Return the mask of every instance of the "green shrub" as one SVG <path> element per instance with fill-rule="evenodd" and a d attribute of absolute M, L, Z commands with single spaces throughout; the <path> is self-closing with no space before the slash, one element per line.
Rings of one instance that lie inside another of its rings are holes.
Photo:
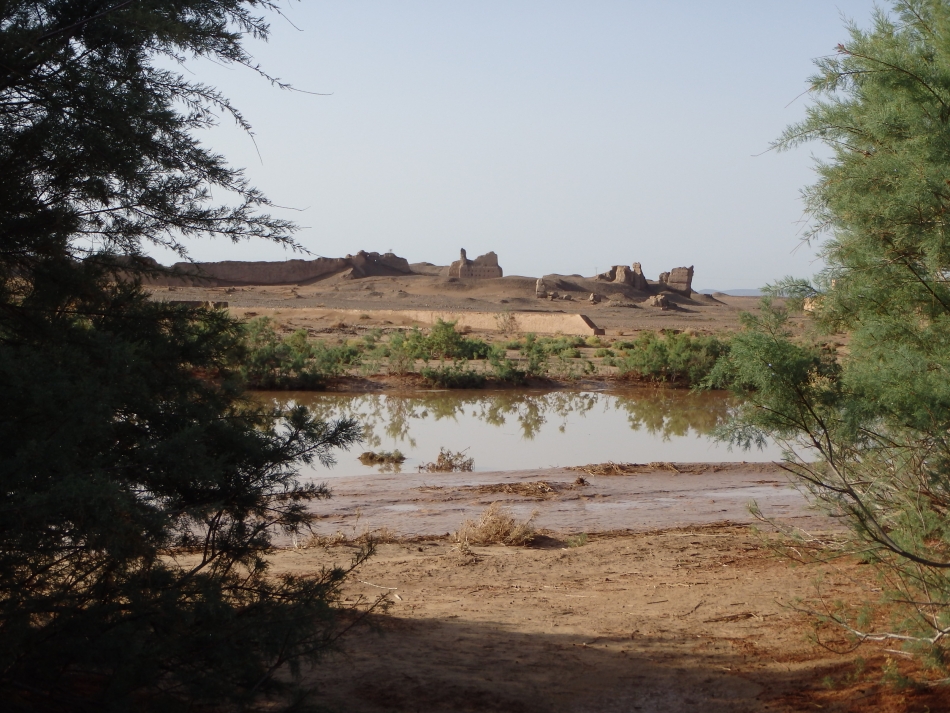
<path fill-rule="evenodd" d="M 467 339 L 456 330 L 456 322 L 446 322 L 439 319 L 420 343 L 420 350 L 419 357 L 427 360 L 432 358 L 447 359 L 483 359 L 488 357 L 491 351 L 490 345 L 479 339 Z"/>
<path fill-rule="evenodd" d="M 603 348 L 598 348 L 594 353 L 594 358 L 612 357 L 616 355 L 611 349 Z"/>
<path fill-rule="evenodd" d="M 665 382 L 687 386 L 698 384 L 710 373 L 719 357 L 728 352 L 728 344 L 713 336 L 695 336 L 684 334 L 644 332 L 633 343 L 624 343 L 626 355 L 616 364 L 623 375 L 630 374 L 650 381 Z"/>
<path fill-rule="evenodd" d="M 547 359 L 550 353 L 546 348 L 545 341 L 539 341 L 535 335 L 529 333 L 525 338 L 525 344 L 521 347 L 521 352 L 524 359 L 519 365 L 526 376 L 542 376 L 546 374 L 547 370 Z"/>
<path fill-rule="evenodd" d="M 305 330 L 299 330 L 283 339 L 276 333 L 273 320 L 267 317 L 260 317 L 244 324 L 244 354 L 241 360 L 241 373 L 246 383 L 252 388 L 266 389 L 270 388 L 283 389 L 297 388 L 308 389 L 321 388 L 328 377 L 339 375 L 360 362 L 362 352 L 357 346 L 343 345 L 334 346 L 321 342 L 310 341 Z"/>
<path fill-rule="evenodd" d="M 516 385 L 524 385 L 527 379 L 527 375 L 525 371 L 518 369 L 516 362 L 507 358 L 504 349 L 496 349 L 489 356 L 489 360 L 494 376 L 500 381 Z"/>
<path fill-rule="evenodd" d="M 374 328 L 362 338 L 364 348 L 368 350 L 376 348 L 382 339 L 383 334 L 382 330 L 378 328 Z"/>
<path fill-rule="evenodd" d="M 451 365 L 444 365 L 437 368 L 424 367 L 420 373 L 428 383 L 445 388 L 454 389 L 483 388 L 487 379 L 485 374 L 478 372 L 456 362 Z"/>

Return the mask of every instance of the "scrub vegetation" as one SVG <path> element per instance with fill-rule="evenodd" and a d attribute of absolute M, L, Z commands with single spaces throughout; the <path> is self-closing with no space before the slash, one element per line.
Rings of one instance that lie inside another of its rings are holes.
<path fill-rule="evenodd" d="M 603 337 L 539 336 L 532 334 L 495 343 L 461 334 L 453 322 L 438 321 L 431 329 L 372 330 L 361 338 L 334 345 L 329 338 L 310 338 L 304 329 L 281 337 L 272 319 L 261 316 L 245 323 L 243 347 L 239 355 L 239 369 L 251 389 L 322 389 L 328 380 L 342 376 L 402 375 L 417 374 L 430 386 L 454 389 L 482 388 L 491 382 L 513 386 L 523 385 L 532 379 L 573 380 L 586 377 L 617 378 L 688 388 L 697 384 L 709 375 L 717 359 L 728 351 L 728 342 L 722 338 L 673 332 L 643 332 L 633 341 L 610 341 Z"/>

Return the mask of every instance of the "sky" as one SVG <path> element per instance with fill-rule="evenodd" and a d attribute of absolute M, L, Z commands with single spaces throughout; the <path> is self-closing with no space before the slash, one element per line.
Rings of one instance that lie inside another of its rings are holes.
<path fill-rule="evenodd" d="M 297 240 L 316 257 L 391 250 L 413 262 L 450 263 L 464 246 L 470 258 L 493 249 L 507 275 L 592 274 L 618 264 L 640 262 L 648 279 L 677 266 L 695 265 L 694 288 L 756 288 L 785 275 L 810 276 L 821 267 L 815 248 L 800 241 L 806 221 L 799 191 L 814 180 L 813 166 L 821 145 L 783 153 L 767 150 L 785 127 L 804 116 L 813 58 L 831 54 L 847 37 L 845 18 L 867 27 L 875 4 L 869 0 L 731 0 L 727 2 L 620 0 L 442 0 L 306 0 L 284 6 L 286 17 L 272 15 L 270 42 L 248 41 L 247 47 L 266 71 L 304 91 L 281 91 L 246 69 L 193 60 L 185 66 L 190 77 L 219 87 L 255 127 L 253 139 L 225 119 L 200 139 L 225 156 L 282 209 L 272 211 L 301 225 Z M 279 260 L 306 257 L 260 241 L 238 244 L 204 240 L 191 243 L 191 257 L 198 260 Z M 166 265 L 176 258 L 158 250 L 151 253 Z"/>

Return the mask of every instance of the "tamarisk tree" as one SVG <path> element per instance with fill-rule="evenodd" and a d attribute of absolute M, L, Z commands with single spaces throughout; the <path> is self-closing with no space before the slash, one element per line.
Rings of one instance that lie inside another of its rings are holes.
<path fill-rule="evenodd" d="M 826 331 L 848 333 L 848 349 L 839 356 L 795 341 L 787 328 L 787 313 L 766 301 L 766 309 L 732 343 L 731 353 L 718 366 L 712 378 L 726 380 L 749 398 L 726 435 L 744 446 L 771 436 L 788 445 L 786 465 L 817 499 L 844 517 L 850 529 L 850 550 L 877 566 L 884 583 L 884 601 L 856 616 L 848 606 L 831 613 L 860 640 L 894 640 L 943 662 L 950 640 L 950 247 L 950 4 L 945 0 L 899 0 L 889 12 L 876 12 L 871 29 L 849 28 L 850 37 L 833 56 L 818 60 L 811 91 L 816 98 L 802 123 L 790 127 L 776 144 L 783 150 L 811 141 L 823 142 L 831 155 L 817 166 L 818 181 L 804 192 L 814 226 L 808 237 L 819 241 L 826 266 L 813 283 L 788 279 L 771 287 L 772 294 L 790 297 L 790 307 L 805 305 Z"/>
<path fill-rule="evenodd" d="M 269 27 L 257 14 L 278 9 L 265 0 L 10 0 L 0 10 L 0 401 L 0 697 L 6 710 L 193 710 L 196 703 L 248 703 L 274 683 L 277 670 L 323 651 L 339 632 L 332 613 L 344 572 L 336 568 L 307 577 L 271 577 L 264 559 L 276 535 L 305 531 L 313 517 L 308 504 L 328 491 L 297 478 L 300 465 L 332 462 L 334 449 L 347 446 L 360 436 L 354 421 L 321 422 L 302 407 L 276 412 L 245 397 L 235 376 L 242 328 L 224 313 L 150 301 L 137 280 L 148 268 L 143 247 L 156 243 L 184 253 L 184 238 L 265 239 L 294 248 L 292 224 L 266 215 L 268 201 L 220 156 L 201 146 L 195 134 L 223 115 L 248 128 L 241 114 L 216 90 L 167 69 L 194 56 L 257 70 L 242 44 L 248 38 L 266 39 Z M 210 191 L 229 197 L 214 205 Z"/>

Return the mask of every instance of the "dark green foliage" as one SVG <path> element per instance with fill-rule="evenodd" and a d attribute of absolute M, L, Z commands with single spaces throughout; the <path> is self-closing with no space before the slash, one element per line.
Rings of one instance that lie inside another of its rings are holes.
<path fill-rule="evenodd" d="M 380 334 L 376 334 L 364 339 L 366 346 L 365 356 L 371 360 L 387 359 L 390 374 L 406 374 L 414 371 L 416 360 L 428 362 L 435 359 L 442 361 L 447 359 L 458 360 L 470 360 L 487 358 L 491 352 L 491 347 L 482 340 L 466 338 L 455 329 L 456 322 L 444 322 L 440 318 L 427 334 L 415 327 L 404 333 L 392 333 L 386 343 L 379 343 Z"/>
<path fill-rule="evenodd" d="M 529 377 L 543 377 L 547 372 L 547 359 L 553 353 L 552 344 L 556 344 L 558 349 L 564 349 L 573 348 L 572 344 L 553 340 L 549 338 L 538 339 L 535 334 L 530 333 L 526 335 L 525 340 L 520 349 L 523 359 L 519 364 L 520 369 Z"/>
<path fill-rule="evenodd" d="M 429 383 L 443 388 L 458 389 L 484 388 L 487 378 L 484 373 L 477 372 L 466 366 L 465 362 L 455 362 L 450 365 L 443 365 L 437 368 L 426 367 L 421 370 L 422 377 Z"/>
<path fill-rule="evenodd" d="M 547 361 L 549 353 L 545 348 L 544 344 L 538 340 L 534 334 L 527 334 L 525 340 L 525 342 L 521 349 L 522 361 L 519 362 L 520 369 L 529 377 L 535 377 L 544 376 L 547 371 Z"/>
<path fill-rule="evenodd" d="M 495 349 L 489 356 L 489 361 L 494 375 L 499 381 L 509 383 L 513 385 L 524 385 L 527 381 L 528 374 L 524 371 L 518 368 L 518 365 L 512 359 L 507 358 L 505 349 Z"/>
<path fill-rule="evenodd" d="M 315 420 L 301 407 L 280 416 L 241 399 L 228 366 L 240 345 L 241 327 L 219 313 L 150 302 L 133 286 L 94 283 L 86 276 L 89 298 L 73 301 L 67 315 L 18 312 L 1 324 L 0 381 L 7 405 L 0 415 L 0 647 L 0 690 L 6 698 L 30 689 L 53 690 L 71 701 L 74 685 L 85 691 L 91 684 L 103 711 L 142 694 L 159 710 L 174 708 L 176 700 L 233 700 L 250 696 L 274 664 L 324 648 L 333 635 L 331 608 L 344 572 L 335 570 L 304 578 L 270 578 L 263 560 L 274 534 L 306 530 L 313 517 L 307 502 L 327 495 L 325 489 L 296 481 L 296 464 L 331 460 L 331 450 L 352 443 L 360 431 L 351 420 L 330 424 Z M 162 556 L 174 548 L 191 548 L 196 554 L 180 563 Z"/>
<path fill-rule="evenodd" d="M 245 323 L 245 350 L 241 357 L 241 371 L 249 387 L 260 389 L 321 389 L 327 378 L 344 373 L 349 368 L 360 364 L 362 351 L 359 347 L 344 345 L 334 346 L 321 342 L 308 340 L 306 330 L 300 330 L 283 339 L 276 333 L 272 320 L 264 316 Z"/>
<path fill-rule="evenodd" d="M 426 336 L 416 339 L 413 343 L 416 348 L 416 357 L 424 360 L 437 359 L 483 359 L 488 357 L 491 351 L 491 347 L 482 340 L 466 338 L 455 329 L 457 322 L 446 322 L 439 319 Z M 410 341 L 420 333 L 415 332 L 410 334 Z"/>
<path fill-rule="evenodd" d="M 820 503 L 844 516 L 852 534 L 848 548 L 879 569 L 892 623 L 878 628 L 847 603 L 828 613 L 859 638 L 894 639 L 912 650 L 925 651 L 943 668 L 950 622 L 950 381 L 950 235 L 946 216 L 950 198 L 950 4 L 944 0 L 909 0 L 894 3 L 893 16 L 879 11 L 869 32 L 850 27 L 850 40 L 833 56 L 818 60 L 818 75 L 811 80 L 816 99 L 805 121 L 787 131 L 777 146 L 788 149 L 810 139 L 825 142 L 832 158 L 818 166 L 818 181 L 804 194 L 816 224 L 809 237 L 828 236 L 820 249 L 827 265 L 813 283 L 788 279 L 772 287 L 773 294 L 791 296 L 795 308 L 807 301 L 819 329 L 849 332 L 848 354 L 836 360 L 832 353 L 791 339 L 784 312 L 767 303 L 762 318 L 748 321 L 747 331 L 733 340 L 731 352 L 713 374 L 748 398 L 737 420 L 724 435 L 745 445 L 771 436 L 788 446 L 787 463 Z"/>
<path fill-rule="evenodd" d="M 174 3 L 42 0 L 5 2 L 0 31 L 0 394 L 0 628 L 0 699 L 4 710 L 172 711 L 247 704 L 276 685 L 273 673 L 325 651 L 340 630 L 332 615 L 344 571 L 336 569 L 300 577 L 271 577 L 264 560 L 275 539 L 307 530 L 314 517 L 310 503 L 327 495 L 325 488 L 297 480 L 300 465 L 331 462 L 333 449 L 349 446 L 360 434 L 354 421 L 321 422 L 301 407 L 275 413 L 244 397 L 234 365 L 242 353 L 243 328 L 223 313 L 150 301 L 134 281 L 154 269 L 141 256 L 144 242 L 180 249 L 182 237 L 267 238 L 292 247 L 291 225 L 256 212 L 268 202 L 218 155 L 200 146 L 193 133 L 214 123 L 216 110 L 244 122 L 222 96 L 167 69 L 180 57 L 198 55 L 228 64 L 253 65 L 240 43 L 248 35 L 266 38 L 267 26 L 256 16 L 271 4 L 249 0 L 180 0 Z"/>
<path fill-rule="evenodd" d="M 689 386 L 697 384 L 707 377 L 720 357 L 729 351 L 728 344 L 713 336 L 695 336 L 686 334 L 642 332 L 635 341 L 614 344 L 624 352 L 622 358 L 613 360 L 622 375 L 631 375 L 644 380 L 670 383 L 676 385 Z"/>
<path fill-rule="evenodd" d="M 567 358 L 580 358 L 578 347 L 586 346 L 585 342 L 581 337 L 573 336 L 539 337 L 533 334 L 527 334 L 524 343 L 519 344 L 520 349 L 525 357 L 529 359 L 536 355 L 545 359 L 552 356 L 563 356 Z"/>

